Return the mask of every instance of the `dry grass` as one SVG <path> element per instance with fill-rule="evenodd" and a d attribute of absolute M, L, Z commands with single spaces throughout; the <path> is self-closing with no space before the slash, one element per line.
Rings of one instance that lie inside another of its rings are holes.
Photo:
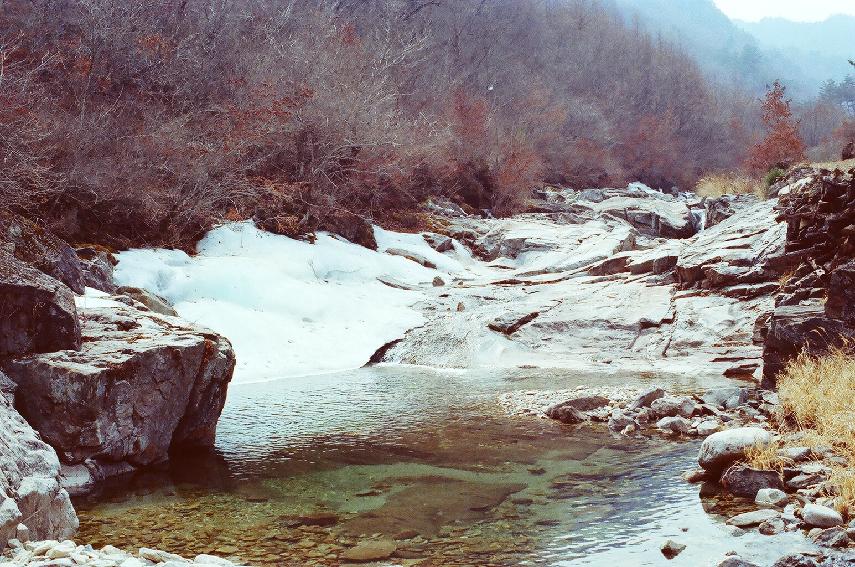
<path fill-rule="evenodd" d="M 783 458 L 778 454 L 783 445 L 777 442 L 773 442 L 768 444 L 761 444 L 753 447 L 746 451 L 746 461 L 749 466 L 755 469 L 764 470 L 775 470 L 782 473 L 783 468 L 789 464 L 789 460 Z"/>
<path fill-rule="evenodd" d="M 700 179 L 695 186 L 695 193 L 701 197 L 718 197 L 728 194 L 753 194 L 760 199 L 766 199 L 766 190 L 761 180 L 755 179 L 745 175 L 733 173 L 726 174 L 711 174 Z"/>
<path fill-rule="evenodd" d="M 778 379 L 779 393 L 783 414 L 783 422 L 792 424 L 807 435 L 798 442 L 804 446 L 821 446 L 832 447 L 849 461 L 848 466 L 834 467 L 830 480 L 838 495 L 838 508 L 842 511 L 855 511 L 855 355 L 841 349 L 836 349 L 821 357 L 813 357 L 803 354 L 791 363 Z"/>
<path fill-rule="evenodd" d="M 842 161 L 818 162 L 809 164 L 810 166 L 824 169 L 835 170 L 833 169 L 847 170 L 855 167 L 855 159 L 851 159 Z"/>

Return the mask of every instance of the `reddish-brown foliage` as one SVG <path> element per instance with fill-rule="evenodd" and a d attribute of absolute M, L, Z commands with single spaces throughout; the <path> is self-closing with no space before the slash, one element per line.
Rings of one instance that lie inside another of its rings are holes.
<path fill-rule="evenodd" d="M 769 89 L 762 105 L 762 119 L 767 131 L 766 136 L 763 140 L 751 148 L 748 159 L 748 166 L 753 170 L 763 172 L 775 167 L 787 167 L 803 159 L 805 152 L 805 145 L 800 136 L 797 122 L 793 121 L 790 101 L 785 98 L 785 87 L 777 80 Z"/>

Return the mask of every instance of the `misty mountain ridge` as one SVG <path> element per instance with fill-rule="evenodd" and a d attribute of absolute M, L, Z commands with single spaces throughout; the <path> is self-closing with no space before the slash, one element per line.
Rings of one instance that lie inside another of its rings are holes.
<path fill-rule="evenodd" d="M 796 22 L 779 18 L 768 18 L 754 23 L 730 20 L 711 0 L 612 0 L 612 4 L 627 20 L 682 47 L 695 58 L 707 74 L 720 83 L 742 85 L 760 94 L 774 80 L 781 79 L 795 98 L 813 98 L 823 83 L 830 78 L 840 80 L 852 71 L 847 60 L 855 57 L 855 16 L 834 16 L 822 22 Z"/>

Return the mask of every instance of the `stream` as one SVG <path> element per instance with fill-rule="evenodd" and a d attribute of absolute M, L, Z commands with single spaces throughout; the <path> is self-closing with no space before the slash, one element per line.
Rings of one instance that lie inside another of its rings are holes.
<path fill-rule="evenodd" d="M 503 392 L 560 389 L 584 385 L 616 386 L 648 380 L 672 390 L 697 390 L 718 384 L 686 376 L 636 376 L 534 369 L 441 371 L 415 367 L 380 366 L 339 373 L 233 385 L 220 421 L 215 452 L 175 454 L 168 467 L 108 483 L 96 493 L 75 501 L 81 521 L 80 538 L 97 546 L 111 544 L 124 548 L 155 547 L 190 556 L 212 552 L 253 565 L 343 565 L 345 549 L 368 541 L 395 554 L 375 565 L 593 565 L 715 565 L 731 550 L 766 566 L 786 551 L 804 548 L 804 538 L 793 533 L 767 537 L 752 532 L 735 538 L 723 518 L 746 505 L 709 491 L 681 481 L 680 474 L 696 465 L 698 442 L 673 442 L 660 438 L 612 436 L 603 425 L 572 427 L 531 416 L 510 416 L 496 401 Z M 687 544 L 687 550 L 668 562 L 658 549 L 669 538 Z"/>

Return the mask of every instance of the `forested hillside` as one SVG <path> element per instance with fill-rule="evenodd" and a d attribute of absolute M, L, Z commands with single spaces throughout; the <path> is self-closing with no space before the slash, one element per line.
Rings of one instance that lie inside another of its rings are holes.
<path fill-rule="evenodd" d="M 471 207 L 506 214 L 517 210 L 532 181 L 547 180 L 582 186 L 615 184 L 637 179 L 661 187 L 690 184 L 704 171 L 734 167 L 742 160 L 755 117 L 748 102 L 709 85 L 693 61 L 671 45 L 627 27 L 610 10 L 588 1 L 373 0 L 213 1 L 15 0 L 3 3 L 0 20 L 3 173 L 0 182 L 2 205 L 43 219 L 65 238 L 116 244 L 188 245 L 217 219 L 255 216 L 277 231 L 293 234 L 320 228 L 352 233 L 355 218 L 368 218 L 405 228 L 420 222 L 411 209 L 430 194 L 445 194 Z"/>

